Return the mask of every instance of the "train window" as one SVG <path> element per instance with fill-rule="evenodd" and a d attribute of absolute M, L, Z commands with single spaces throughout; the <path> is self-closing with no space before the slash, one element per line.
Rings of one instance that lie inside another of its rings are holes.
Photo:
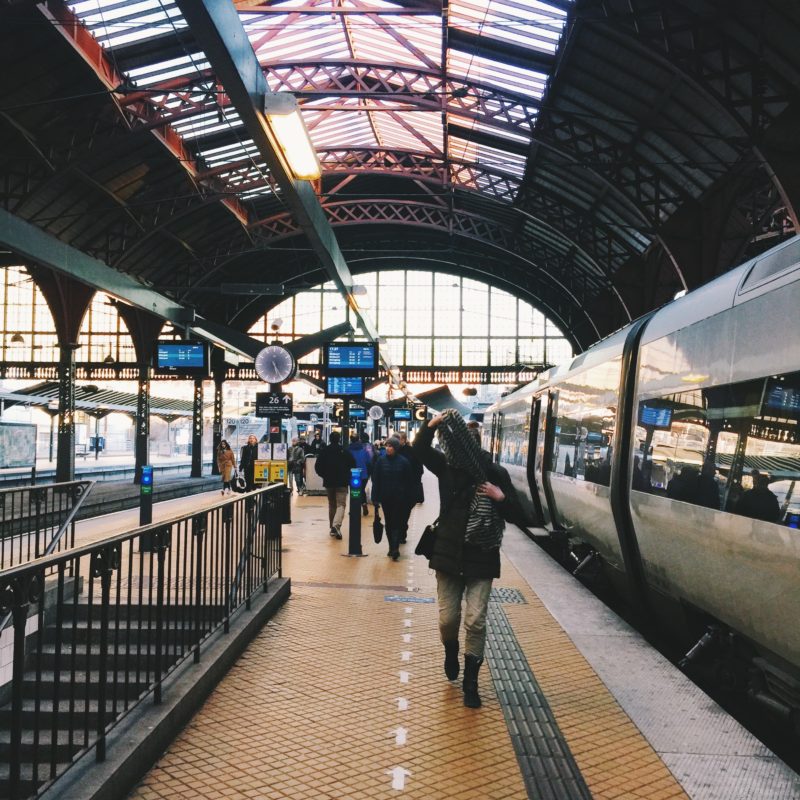
<path fill-rule="evenodd" d="M 613 441 L 621 360 L 618 358 L 592 368 L 559 386 L 558 410 L 555 427 L 553 456 L 550 463 L 552 471 L 557 474 L 603 485 L 609 485 L 613 446 Z"/>
<path fill-rule="evenodd" d="M 800 265 L 800 238 L 766 255 L 756 262 L 742 285 L 742 293 L 764 282 L 789 268 Z"/>
<path fill-rule="evenodd" d="M 531 410 L 530 401 L 526 401 L 522 403 L 516 404 L 503 412 L 502 425 L 500 429 L 498 445 L 498 462 L 504 465 L 521 466 L 527 465 L 530 433 Z"/>
<path fill-rule="evenodd" d="M 793 526 L 800 516 L 800 372 L 645 400 L 640 403 L 633 467 L 632 486 L 634 490 L 665 494 L 676 499 L 762 520 Z"/>

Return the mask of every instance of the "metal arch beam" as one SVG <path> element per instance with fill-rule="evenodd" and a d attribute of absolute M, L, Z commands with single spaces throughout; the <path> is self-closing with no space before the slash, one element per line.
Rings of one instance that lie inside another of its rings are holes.
<path fill-rule="evenodd" d="M 518 236 L 516 232 L 499 222 L 486 217 L 459 210 L 452 212 L 447 207 L 414 201 L 375 198 L 370 200 L 363 199 L 326 204 L 324 208 L 331 218 L 331 224 L 335 226 L 381 224 L 402 224 L 438 229 L 451 229 L 449 217 L 453 216 L 458 223 L 454 232 L 496 245 L 500 241 L 510 255 L 513 251 L 508 243 Z M 274 234 L 266 240 L 272 242 L 298 234 L 297 228 L 290 227 L 290 220 L 283 214 L 261 222 L 262 227 L 269 227 Z M 608 284 L 597 288 L 610 288 L 610 279 L 600 267 L 586 256 L 591 265 L 595 267 L 595 272 L 585 271 L 596 279 L 599 274 Z M 559 251 L 552 245 L 544 245 L 563 258 L 575 244 L 568 239 L 564 253 Z M 561 234 L 548 226 L 560 239 Z M 537 237 L 525 236 L 536 241 Z M 525 218 L 531 219 L 526 213 Z"/>
<path fill-rule="evenodd" d="M 264 98 L 269 90 L 261 67 L 250 43 L 234 6 L 209 0 L 177 0 L 178 5 L 207 56 L 258 150 L 281 188 L 284 200 L 306 235 L 325 269 L 354 313 L 363 331 L 370 339 L 377 340 L 378 333 L 372 320 L 359 309 L 357 301 L 352 293 L 353 279 L 335 236 L 310 183 L 296 180 L 292 175 L 278 144 L 265 122 L 263 111 Z"/>
<path fill-rule="evenodd" d="M 0 209 L 0 242 L 34 262 L 72 276 L 77 280 L 113 296 L 131 305 L 145 310 L 172 322 L 180 324 L 186 321 L 187 309 L 179 304 L 81 251 L 64 243 L 33 225 L 17 217 L 4 209 Z"/>

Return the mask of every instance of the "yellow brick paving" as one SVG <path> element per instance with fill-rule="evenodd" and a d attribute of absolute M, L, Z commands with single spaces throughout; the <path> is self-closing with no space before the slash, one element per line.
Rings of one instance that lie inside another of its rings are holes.
<path fill-rule="evenodd" d="M 284 573 L 293 580 L 292 597 L 264 628 L 176 741 L 128 797 L 149 800 L 174 798 L 228 800 L 330 800 L 459 798 L 465 800 L 523 800 L 527 795 L 504 719 L 487 670 L 482 671 L 481 692 L 485 706 L 478 711 L 463 708 L 459 686 L 446 682 L 441 672 L 442 651 L 438 639 L 435 604 L 384 601 L 387 595 L 422 597 L 435 597 L 435 578 L 409 544 L 396 564 L 386 557 L 386 543 L 373 544 L 370 517 L 363 522 L 362 543 L 367 558 L 345 558 L 347 538 L 340 542 L 329 537 L 324 497 L 295 498 L 292 525 L 284 528 Z M 680 787 L 555 622 L 506 559 L 500 584 L 522 589 L 530 605 L 503 606 L 595 798 L 683 798 Z M 412 538 L 436 513 L 431 501 L 412 513 Z M 435 496 L 435 485 L 428 485 L 428 497 Z"/>

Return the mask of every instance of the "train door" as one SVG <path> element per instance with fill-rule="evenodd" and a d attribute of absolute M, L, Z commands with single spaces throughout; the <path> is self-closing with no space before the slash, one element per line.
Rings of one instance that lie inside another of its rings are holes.
<path fill-rule="evenodd" d="M 550 482 L 549 470 L 555 456 L 553 451 L 556 438 L 556 425 L 558 401 L 558 391 L 550 391 L 536 398 L 539 405 L 539 421 L 536 445 L 536 477 L 544 502 L 541 502 L 543 517 L 546 526 L 552 529 L 558 529 L 559 523 L 554 498 Z"/>
<path fill-rule="evenodd" d="M 544 435 L 544 428 L 541 419 L 541 408 L 542 404 L 541 397 L 535 397 L 532 402 L 532 406 L 529 429 L 528 456 L 526 468 L 527 472 L 529 492 L 532 499 L 538 525 L 545 525 L 547 520 L 545 516 L 541 497 L 539 491 L 541 480 L 537 472 L 541 473 L 541 456 L 539 446 L 539 438 Z"/>

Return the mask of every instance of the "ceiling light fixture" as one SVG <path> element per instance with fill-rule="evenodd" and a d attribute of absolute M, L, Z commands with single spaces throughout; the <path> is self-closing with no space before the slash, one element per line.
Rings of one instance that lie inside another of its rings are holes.
<path fill-rule="evenodd" d="M 321 175 L 321 166 L 300 111 L 299 103 L 291 93 L 279 93 L 267 92 L 264 99 L 264 113 L 267 123 L 278 143 L 294 176 L 302 180 L 317 180 Z"/>

